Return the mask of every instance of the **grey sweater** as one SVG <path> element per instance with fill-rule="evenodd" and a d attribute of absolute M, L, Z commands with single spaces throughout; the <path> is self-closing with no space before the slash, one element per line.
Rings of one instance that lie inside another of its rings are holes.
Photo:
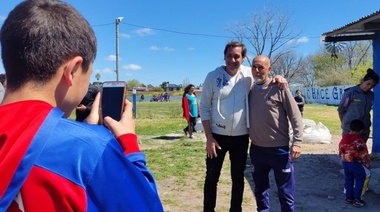
<path fill-rule="evenodd" d="M 291 140 L 289 124 L 290 122 L 293 130 L 293 144 L 300 146 L 303 138 L 303 122 L 301 114 L 295 101 L 289 89 L 280 89 L 276 83 L 271 83 L 271 80 L 269 80 L 259 88 L 254 84 L 250 93 L 249 99 L 250 125 L 249 134 L 253 144 L 260 147 L 276 147 L 287 146 Z"/>

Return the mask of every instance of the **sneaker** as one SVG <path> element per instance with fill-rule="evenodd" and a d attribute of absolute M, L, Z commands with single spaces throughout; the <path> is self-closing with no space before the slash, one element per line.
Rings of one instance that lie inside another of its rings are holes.
<path fill-rule="evenodd" d="M 345 202 L 348 204 L 353 204 L 354 200 L 349 198 L 346 198 Z"/>
<path fill-rule="evenodd" d="M 187 132 L 184 128 L 183 130 L 186 137 L 187 136 Z"/>
<path fill-rule="evenodd" d="M 365 206 L 367 204 L 362 200 L 355 200 L 354 199 L 353 204 L 354 207 L 359 207 L 357 208 Z"/>
<path fill-rule="evenodd" d="M 188 137 L 191 139 L 193 139 L 193 136 Z"/>

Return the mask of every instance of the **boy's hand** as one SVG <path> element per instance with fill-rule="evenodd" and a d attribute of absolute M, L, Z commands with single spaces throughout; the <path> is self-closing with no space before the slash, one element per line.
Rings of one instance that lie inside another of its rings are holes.
<path fill-rule="evenodd" d="M 122 112 L 121 120 L 117 121 L 108 116 L 104 118 L 104 123 L 116 137 L 129 133 L 135 134 L 135 122 L 133 118 L 132 113 L 133 104 L 129 101 L 126 98 L 124 104 L 125 104 L 123 114 Z"/>
<path fill-rule="evenodd" d="M 89 124 L 98 124 L 99 122 L 100 117 L 99 113 L 100 103 L 100 91 L 96 96 L 93 103 L 90 114 L 89 113 L 88 117 L 83 121 Z"/>

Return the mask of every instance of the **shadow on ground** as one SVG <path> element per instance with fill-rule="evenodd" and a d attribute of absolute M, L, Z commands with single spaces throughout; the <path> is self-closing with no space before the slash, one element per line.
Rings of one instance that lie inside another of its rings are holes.
<path fill-rule="evenodd" d="M 184 136 L 180 136 L 172 135 L 174 136 L 168 135 L 163 135 L 165 136 L 152 137 L 152 139 L 159 140 L 170 140 L 170 141 L 178 139 L 179 140 Z"/>

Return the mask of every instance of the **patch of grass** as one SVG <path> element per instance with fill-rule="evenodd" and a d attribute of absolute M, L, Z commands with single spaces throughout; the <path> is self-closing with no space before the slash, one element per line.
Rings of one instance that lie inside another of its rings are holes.
<path fill-rule="evenodd" d="M 179 142 L 173 142 L 168 145 L 164 145 L 158 148 L 149 149 L 149 143 L 144 143 L 141 147 L 146 147 L 144 151 L 148 158 L 148 166 L 155 175 L 156 180 L 162 180 L 171 177 L 177 178 L 177 182 L 181 184 L 186 183 L 186 176 L 190 173 L 196 175 L 200 174 L 204 172 L 205 157 L 206 155 L 204 149 L 204 142 L 197 142 L 181 141 Z M 202 163 L 202 166 L 198 165 Z"/>

